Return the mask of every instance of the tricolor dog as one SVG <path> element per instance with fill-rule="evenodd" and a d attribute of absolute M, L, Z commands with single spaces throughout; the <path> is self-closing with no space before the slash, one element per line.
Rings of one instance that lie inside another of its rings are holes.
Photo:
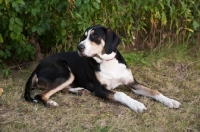
<path fill-rule="evenodd" d="M 87 29 L 84 34 L 84 38 L 77 47 L 78 52 L 69 52 L 59 53 L 51 55 L 45 59 L 39 64 L 31 75 L 27 82 L 24 95 L 25 100 L 33 102 L 41 102 L 46 105 L 55 106 L 59 106 L 56 102 L 50 99 L 53 94 L 64 89 L 68 89 L 70 92 L 77 93 L 84 90 L 87 90 L 91 92 L 94 92 L 96 96 L 107 99 L 113 100 L 121 103 L 127 106 L 133 110 L 137 112 L 143 112 L 147 109 L 144 104 L 138 101 L 133 99 L 129 96 L 122 92 L 113 91 L 120 85 L 124 85 L 137 94 L 150 97 L 160 102 L 170 108 L 179 108 L 181 104 L 177 101 L 169 98 L 165 96 L 156 90 L 151 89 L 137 82 L 133 76 L 131 70 L 127 66 L 125 61 L 120 53 L 117 48 L 121 41 L 119 37 L 110 29 L 106 28 L 102 26 L 92 26 Z M 34 96 L 34 98 L 31 97 L 31 91 L 36 87 L 45 88 L 40 94 Z"/>

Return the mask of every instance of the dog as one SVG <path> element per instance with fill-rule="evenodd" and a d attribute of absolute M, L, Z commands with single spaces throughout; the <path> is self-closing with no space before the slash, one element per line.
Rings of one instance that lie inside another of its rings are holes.
<path fill-rule="evenodd" d="M 124 85 L 132 91 L 137 94 L 153 98 L 154 99 L 171 108 L 179 108 L 181 104 L 177 101 L 169 98 L 165 96 L 156 90 L 151 89 L 139 83 L 133 76 L 131 71 L 128 67 L 123 57 L 117 48 L 121 41 L 121 39 L 117 36 L 115 32 L 110 29 L 100 25 L 98 25 L 87 28 L 83 36 L 82 41 L 77 45 L 78 52 L 69 52 L 57 53 L 49 56 L 42 61 L 38 65 L 31 75 L 26 84 L 24 96 L 25 100 L 32 102 L 41 102 L 47 105 L 55 107 L 59 105 L 54 101 L 49 99 L 52 95 L 61 90 L 66 89 L 73 93 L 78 93 L 83 90 L 87 90 L 94 93 L 96 96 L 107 99 L 119 102 L 127 106 L 131 109 L 136 112 L 143 112 L 147 109 L 144 104 L 138 101 L 133 99 L 129 96 L 122 92 L 113 91 L 114 89 L 120 85 Z M 34 98 L 31 97 L 31 92 L 35 87 L 39 87 L 44 89 L 41 93 L 34 96 Z"/>

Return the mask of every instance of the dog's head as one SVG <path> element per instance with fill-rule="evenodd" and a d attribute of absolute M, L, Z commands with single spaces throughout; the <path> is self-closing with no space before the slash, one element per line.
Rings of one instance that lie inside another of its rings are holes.
<path fill-rule="evenodd" d="M 113 56 L 113 54 L 115 54 L 116 49 L 118 45 L 119 45 L 121 41 L 119 37 L 110 29 L 97 25 L 99 26 L 94 26 L 90 27 L 85 31 L 83 39 L 77 47 L 78 48 L 78 52 L 80 56 L 93 57 L 97 55 L 101 56 L 106 54 L 108 56 Z"/>

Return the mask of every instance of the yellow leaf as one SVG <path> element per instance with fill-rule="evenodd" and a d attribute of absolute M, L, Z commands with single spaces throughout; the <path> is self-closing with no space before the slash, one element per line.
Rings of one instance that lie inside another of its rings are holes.
<path fill-rule="evenodd" d="M 4 0 L 6 7 L 8 10 L 10 7 L 9 2 L 6 0 Z"/>
<path fill-rule="evenodd" d="M 184 29 L 189 31 L 193 33 L 195 32 L 191 29 L 189 28 L 184 28 Z"/>
<path fill-rule="evenodd" d="M 166 25 L 167 21 L 166 15 L 164 11 L 163 10 L 162 15 L 161 21 L 162 25 Z"/>

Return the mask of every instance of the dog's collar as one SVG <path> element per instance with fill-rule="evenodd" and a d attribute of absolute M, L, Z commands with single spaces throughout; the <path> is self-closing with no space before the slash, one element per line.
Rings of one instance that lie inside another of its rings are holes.
<path fill-rule="evenodd" d="M 98 55 L 98 54 L 93 57 L 98 63 L 100 63 L 104 61 L 110 61 L 116 58 L 117 53 L 117 49 L 116 51 L 112 52 L 110 55 L 114 54 L 112 58 L 108 57 L 109 55 L 106 54 L 102 55 Z"/>
<path fill-rule="evenodd" d="M 114 57 L 110 59 L 109 59 L 105 61 L 110 61 L 114 59 L 115 57 L 116 59 L 117 52 Z"/>
<path fill-rule="evenodd" d="M 114 52 L 115 52 L 115 56 L 112 58 L 105 61 L 110 61 L 114 59 L 115 58 L 116 58 L 117 53 L 117 49 L 115 49 Z"/>

